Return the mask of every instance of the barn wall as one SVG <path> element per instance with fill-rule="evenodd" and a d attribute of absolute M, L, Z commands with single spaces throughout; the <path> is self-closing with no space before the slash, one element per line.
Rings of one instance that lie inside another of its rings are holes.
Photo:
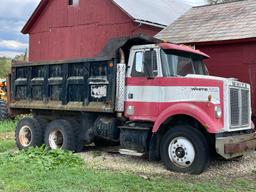
<path fill-rule="evenodd" d="M 252 88 L 252 99 L 254 115 L 256 115 L 256 53 L 256 42 L 248 42 L 246 43 L 225 44 L 215 45 L 204 45 L 196 46 L 196 48 L 210 55 L 211 59 L 207 60 L 206 63 L 209 71 L 211 75 L 219 76 L 228 78 L 233 77 L 239 79 L 239 81 L 250 83 Z"/>
<path fill-rule="evenodd" d="M 79 58 L 88 57 L 95 57 L 101 50 L 104 47 L 108 40 L 114 37 L 127 36 L 140 33 L 144 33 L 152 36 L 158 33 L 161 29 L 145 25 L 140 25 L 136 23 L 109 0 L 92 0 L 80 1 L 80 6 L 76 7 L 70 6 L 67 5 L 67 1 L 59 0 L 54 0 L 49 3 L 47 7 L 33 26 L 29 33 L 30 35 L 30 49 L 29 61 L 58 60 Z"/>

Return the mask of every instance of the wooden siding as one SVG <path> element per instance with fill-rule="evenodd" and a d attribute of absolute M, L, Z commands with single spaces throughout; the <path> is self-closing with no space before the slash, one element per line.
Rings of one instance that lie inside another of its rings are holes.
<path fill-rule="evenodd" d="M 94 57 L 100 52 L 107 42 L 110 39 L 114 37 L 128 36 L 141 33 L 153 36 L 159 32 L 161 28 L 158 28 L 146 25 L 140 25 L 135 22 L 109 0 L 92 0 L 80 1 L 80 5 L 76 7 L 68 5 L 67 1 L 59 0 L 54 0 L 49 3 L 47 7 L 33 26 L 29 34 L 30 38 L 29 61 L 61 60 Z"/>

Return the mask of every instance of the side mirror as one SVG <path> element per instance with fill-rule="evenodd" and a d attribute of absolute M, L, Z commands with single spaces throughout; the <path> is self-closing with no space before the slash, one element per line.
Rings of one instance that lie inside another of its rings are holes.
<path fill-rule="evenodd" d="M 153 64 L 154 58 L 153 60 L 154 56 L 153 54 L 154 52 L 152 51 L 146 51 L 144 54 L 144 60 L 145 74 L 149 79 L 153 79 L 154 77 L 153 68 Z"/>

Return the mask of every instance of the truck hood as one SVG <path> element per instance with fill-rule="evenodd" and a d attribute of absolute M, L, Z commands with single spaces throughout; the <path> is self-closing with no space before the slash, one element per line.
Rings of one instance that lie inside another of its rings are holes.
<path fill-rule="evenodd" d="M 193 74 L 189 74 L 187 75 L 186 76 L 186 77 L 191 78 L 205 79 L 214 80 L 222 81 L 225 83 L 223 84 L 234 86 L 249 88 L 250 86 L 249 84 L 242 82 L 239 81 L 235 78 L 226 78 L 214 76 L 206 75 L 199 75 Z"/>
<path fill-rule="evenodd" d="M 192 74 L 188 74 L 187 76 L 186 74 L 186 77 L 191 78 L 207 79 L 213 80 L 217 80 L 224 81 L 229 80 L 229 78 L 217 77 L 218 76 L 203 75 Z M 234 78 L 230 78 L 230 80 L 234 80 Z"/>

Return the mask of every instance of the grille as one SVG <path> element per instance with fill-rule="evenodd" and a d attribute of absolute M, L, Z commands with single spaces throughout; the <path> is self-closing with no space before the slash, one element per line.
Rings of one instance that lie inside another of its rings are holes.
<path fill-rule="evenodd" d="M 249 90 L 242 89 L 236 88 L 230 88 L 230 105 L 231 113 L 230 111 L 231 118 L 230 116 L 231 122 L 231 128 L 243 127 L 249 125 L 249 102 Z"/>
<path fill-rule="evenodd" d="M 231 88 L 230 91 L 230 96 L 231 112 L 231 125 L 232 127 L 240 125 L 239 124 L 240 119 L 239 116 L 240 112 L 239 107 L 239 90 L 237 89 Z"/>
<path fill-rule="evenodd" d="M 242 120 L 240 121 L 242 121 L 242 125 L 245 125 L 249 124 L 249 91 L 247 90 L 241 90 L 241 98 L 242 102 L 241 100 L 242 105 L 241 108 L 242 112 L 241 116 Z"/>

